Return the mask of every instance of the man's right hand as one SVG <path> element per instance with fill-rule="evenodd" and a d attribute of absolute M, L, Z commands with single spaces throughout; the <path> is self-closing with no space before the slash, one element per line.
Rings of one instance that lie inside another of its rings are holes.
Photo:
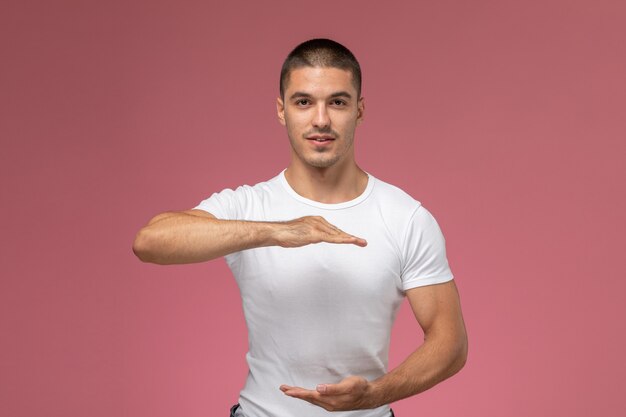
<path fill-rule="evenodd" d="M 272 237 L 274 245 L 285 247 L 298 247 L 323 242 L 341 244 L 352 244 L 363 247 L 367 245 L 366 240 L 349 234 L 343 231 L 330 223 L 320 216 L 306 216 L 289 221 L 276 223 L 272 223 L 275 227 L 272 233 Z"/>
<path fill-rule="evenodd" d="M 339 244 L 353 244 L 362 247 L 368 245 L 364 239 L 346 233 L 319 216 L 308 216 L 284 222 L 264 222 L 225 220 L 217 219 L 209 213 L 199 210 L 190 210 L 182 212 L 169 212 L 158 215 L 139 231 L 133 245 L 134 252 L 142 261 L 160 264 L 181 264 L 208 261 L 235 252 L 265 246 L 278 246 L 289 248 L 324 242 Z"/>

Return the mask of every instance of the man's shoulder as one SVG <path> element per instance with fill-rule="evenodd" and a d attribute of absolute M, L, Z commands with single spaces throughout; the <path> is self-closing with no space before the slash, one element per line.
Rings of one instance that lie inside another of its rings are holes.
<path fill-rule="evenodd" d="M 268 192 L 271 192 L 274 188 L 280 184 L 280 174 L 266 180 L 254 183 L 253 181 L 229 188 L 225 188 L 220 192 L 232 193 L 236 195 L 250 195 Z"/>
<path fill-rule="evenodd" d="M 214 193 L 209 197 L 202 201 L 194 208 L 206 211 L 221 219 L 239 220 L 254 218 L 256 213 L 265 205 L 267 201 L 273 201 L 279 197 L 277 191 L 280 187 L 279 179 L 280 174 L 268 180 L 257 183 L 253 185 L 244 184 L 236 187 L 226 188 Z"/>
<path fill-rule="evenodd" d="M 421 206 L 421 202 L 416 199 L 402 188 L 382 180 L 375 176 L 375 193 L 380 203 L 393 209 L 402 210 L 414 211 Z"/>

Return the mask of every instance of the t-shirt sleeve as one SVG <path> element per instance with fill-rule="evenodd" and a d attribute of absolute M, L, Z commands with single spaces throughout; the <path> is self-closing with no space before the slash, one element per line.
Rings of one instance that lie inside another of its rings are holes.
<path fill-rule="evenodd" d="M 231 189 L 225 189 L 222 191 L 214 193 L 208 198 L 200 202 L 194 209 L 204 210 L 219 219 L 228 220 L 237 220 L 239 217 L 238 213 L 239 211 L 237 202 L 238 194 L 242 194 L 241 193 Z"/>
<path fill-rule="evenodd" d="M 214 193 L 208 198 L 200 202 L 194 209 L 203 210 L 222 220 L 242 220 L 242 213 L 245 209 L 246 197 L 246 190 L 243 185 L 235 190 L 229 189 L 225 189 L 219 192 Z M 237 268 L 237 263 L 240 258 L 240 252 L 234 252 L 224 256 L 227 263 L 232 269 Z"/>
<path fill-rule="evenodd" d="M 420 205 L 414 212 L 407 227 L 402 249 L 403 260 L 402 279 L 403 291 L 416 287 L 446 282 L 454 278 L 447 261 L 444 237 L 435 219 L 429 211 Z"/>

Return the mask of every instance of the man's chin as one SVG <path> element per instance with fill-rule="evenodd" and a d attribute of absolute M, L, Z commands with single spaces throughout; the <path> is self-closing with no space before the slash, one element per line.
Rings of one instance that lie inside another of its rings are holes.
<path fill-rule="evenodd" d="M 338 158 L 334 158 L 330 159 L 318 159 L 310 160 L 306 161 L 308 165 L 313 166 L 311 167 L 323 169 L 324 168 L 328 168 L 336 164 L 338 160 Z"/>

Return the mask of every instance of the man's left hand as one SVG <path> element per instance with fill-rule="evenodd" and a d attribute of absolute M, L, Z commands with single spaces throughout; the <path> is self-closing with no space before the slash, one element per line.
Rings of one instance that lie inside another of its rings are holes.
<path fill-rule="evenodd" d="M 299 387 L 294 387 L 286 385 L 281 385 L 280 388 L 283 393 L 289 396 L 307 401 L 313 404 L 321 407 L 328 411 L 344 411 L 369 408 L 373 408 L 374 406 L 371 396 L 371 384 L 364 378 L 356 376 L 350 376 L 335 384 L 321 384 L 316 387 L 316 390 L 309 390 Z"/>

